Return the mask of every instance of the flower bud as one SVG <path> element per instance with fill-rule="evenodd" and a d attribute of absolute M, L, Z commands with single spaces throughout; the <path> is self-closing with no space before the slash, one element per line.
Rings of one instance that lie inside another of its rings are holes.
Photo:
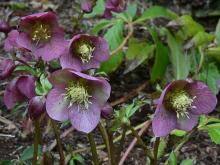
<path fill-rule="evenodd" d="M 0 20 L 0 32 L 6 33 L 6 34 L 10 32 L 11 30 L 11 29 L 10 25 L 6 22 L 2 20 Z"/>
<path fill-rule="evenodd" d="M 81 8 L 83 11 L 83 12 L 87 13 L 91 13 L 93 9 L 93 7 L 92 2 L 87 2 L 85 1 L 81 3 Z"/>
<path fill-rule="evenodd" d="M 44 96 L 36 96 L 34 97 L 30 100 L 28 109 L 28 113 L 31 119 L 35 119 L 39 117 L 45 110 L 45 102 L 46 100 Z"/>
<path fill-rule="evenodd" d="M 106 103 L 102 109 L 101 112 L 101 116 L 104 118 L 110 118 L 112 114 L 113 109 L 111 105 L 108 103 Z"/>
<path fill-rule="evenodd" d="M 10 76 L 13 71 L 15 68 L 15 64 L 13 60 L 9 59 L 5 59 L 1 61 L 0 64 L 0 80 L 2 80 Z"/>

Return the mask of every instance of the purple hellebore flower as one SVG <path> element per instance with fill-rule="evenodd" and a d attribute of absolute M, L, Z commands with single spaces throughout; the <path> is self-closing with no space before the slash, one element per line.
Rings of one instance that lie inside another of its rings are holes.
<path fill-rule="evenodd" d="M 126 0 L 107 0 L 105 7 L 104 16 L 106 18 L 111 18 L 112 16 L 112 15 L 111 11 L 119 13 L 125 10 L 127 5 L 126 2 Z"/>
<path fill-rule="evenodd" d="M 27 75 L 23 75 L 18 77 L 17 77 L 10 82 L 6 87 L 4 94 L 4 102 L 6 106 L 8 109 L 12 109 L 16 104 L 17 102 L 25 100 L 26 98 L 30 99 L 36 95 L 35 92 L 35 79 L 33 76 Z"/>
<path fill-rule="evenodd" d="M 30 100 L 28 109 L 28 113 L 31 119 L 36 119 L 44 112 L 46 107 L 45 106 L 46 98 L 43 96 L 36 96 L 34 97 Z"/>
<path fill-rule="evenodd" d="M 12 30 L 12 31 L 8 33 L 8 37 L 5 39 L 4 46 L 4 50 L 7 52 L 12 52 L 17 51 L 15 50 L 22 48 L 18 45 L 17 41 L 18 35 L 19 37 L 19 32 L 16 30 Z"/>
<path fill-rule="evenodd" d="M 13 60 L 9 59 L 5 59 L 1 61 L 0 64 L 0 80 L 3 80 L 11 75 L 15 68 L 15 64 Z"/>
<path fill-rule="evenodd" d="M 91 13 L 93 9 L 93 4 L 91 0 L 87 1 L 86 2 L 85 0 L 81 2 L 81 8 L 83 11 L 83 12 L 87 13 Z"/>
<path fill-rule="evenodd" d="M 62 68 L 68 68 L 73 69 L 77 71 L 81 71 L 99 67 L 101 62 L 106 61 L 109 57 L 109 50 L 107 42 L 102 38 L 100 37 L 92 36 L 83 34 L 79 34 L 79 35 L 74 36 L 70 41 L 68 49 L 67 49 L 65 54 L 61 56 L 60 61 Z"/>
<path fill-rule="evenodd" d="M 44 13 L 40 13 L 22 17 L 19 26 L 19 33 L 17 37 L 16 43 L 21 47 L 33 52 L 34 54 L 37 58 L 41 57 L 44 61 L 50 61 L 54 59 L 59 58 L 64 51 L 66 47 L 67 43 L 64 38 L 64 31 L 58 26 L 57 19 L 56 15 L 52 12 L 42 12 Z"/>
<path fill-rule="evenodd" d="M 94 77 L 78 72 L 72 70 L 64 69 L 56 71 L 49 77 L 49 81 L 53 84 L 54 87 L 48 94 L 46 102 L 46 110 L 48 114 L 52 119 L 60 121 L 65 121 L 69 119 L 71 122 L 73 127 L 79 131 L 87 133 L 91 132 L 96 127 L 99 122 L 101 114 L 101 110 L 107 101 L 110 95 L 111 88 L 109 83 L 103 78 L 99 77 Z"/>
<path fill-rule="evenodd" d="M 188 131 L 192 130 L 196 125 L 198 121 L 198 116 L 202 114 L 207 114 L 213 111 L 217 103 L 217 98 L 212 92 L 204 83 L 198 81 L 178 80 L 167 85 L 163 91 L 157 103 L 158 104 L 156 110 L 153 120 L 152 125 L 155 136 L 159 137 L 163 137 L 169 134 L 172 130 L 176 129 Z"/>
<path fill-rule="evenodd" d="M 112 106 L 108 103 L 106 103 L 102 109 L 101 111 L 101 115 L 102 117 L 107 119 L 111 117 L 113 110 Z"/>

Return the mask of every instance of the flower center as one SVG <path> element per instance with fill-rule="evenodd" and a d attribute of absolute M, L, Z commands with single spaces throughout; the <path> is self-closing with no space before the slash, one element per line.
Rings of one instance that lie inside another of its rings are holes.
<path fill-rule="evenodd" d="M 195 98 L 196 97 L 191 98 L 191 97 L 186 91 L 182 90 L 179 91 L 175 91 L 171 93 L 173 94 L 168 95 L 168 104 L 170 108 L 174 110 L 177 114 L 177 118 L 181 117 L 180 116 L 184 117 L 185 116 L 189 118 L 188 113 L 189 112 L 187 112 L 190 107 L 194 108 L 192 106 L 193 101 Z"/>
<path fill-rule="evenodd" d="M 48 41 L 51 37 L 51 29 L 49 25 L 42 23 L 38 22 L 32 27 L 32 31 L 31 36 L 32 40 L 38 43 L 40 41 Z"/>
<path fill-rule="evenodd" d="M 77 51 L 79 55 L 82 62 L 83 63 L 88 63 L 93 56 L 92 55 L 93 51 L 94 53 L 95 48 L 88 44 L 82 43 L 84 44 L 80 44 L 78 47 L 78 50 Z"/>
<path fill-rule="evenodd" d="M 91 105 L 91 102 L 89 100 L 90 96 L 91 97 L 88 93 L 87 89 L 86 89 L 85 85 L 79 82 L 78 82 L 76 83 L 71 84 L 67 89 L 66 87 L 67 95 L 66 93 L 66 98 L 70 100 L 71 103 L 70 106 L 74 103 L 78 104 L 78 106 L 84 106 L 87 110 L 89 106 L 90 103 Z"/>

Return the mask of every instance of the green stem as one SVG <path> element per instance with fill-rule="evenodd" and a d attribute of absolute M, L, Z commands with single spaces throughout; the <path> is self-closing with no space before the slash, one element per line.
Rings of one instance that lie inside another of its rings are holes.
<path fill-rule="evenodd" d="M 35 130 L 34 137 L 34 150 L 33 154 L 32 165 L 37 165 L 38 150 L 38 145 L 40 142 L 40 126 L 39 121 L 37 118 L 34 122 L 34 128 L 35 126 L 34 132 Z"/>
<path fill-rule="evenodd" d="M 88 134 L 88 138 L 90 145 L 92 153 L 92 157 L 94 164 L 95 165 L 99 165 L 99 163 L 97 151 L 95 142 L 94 137 L 92 133 L 88 133 L 87 136 Z"/>
<path fill-rule="evenodd" d="M 111 164 L 111 154 L 109 140 L 107 132 L 105 128 L 105 127 L 102 126 L 102 123 L 99 123 L 99 128 L 102 136 L 104 140 L 104 142 L 106 146 L 108 154 L 109 160 L 109 164 Z"/>
<path fill-rule="evenodd" d="M 117 164 L 116 161 L 115 152 L 114 143 L 113 139 L 114 141 L 113 136 L 113 132 L 110 130 L 106 131 L 108 132 L 109 141 L 110 147 L 111 163 L 111 165 L 116 165 Z"/>
<path fill-rule="evenodd" d="M 190 138 L 192 135 L 197 129 L 196 128 L 194 129 L 186 135 L 176 147 L 174 150 L 174 152 L 176 155 L 177 156 L 178 156 L 178 152 L 182 147 Z M 165 165 L 169 165 L 169 157 L 164 164 Z"/>
<path fill-rule="evenodd" d="M 56 124 L 52 119 L 51 122 L 54 132 L 57 143 L 59 155 L 60 155 L 60 165 L 64 165 L 65 163 L 65 158 L 62 145 L 60 137 L 60 132 Z"/>
<path fill-rule="evenodd" d="M 157 165 L 158 149 L 159 149 L 160 139 L 161 138 L 157 137 L 155 142 L 154 147 L 153 154 L 154 152 L 154 158 L 151 164 L 153 165 Z"/>
<path fill-rule="evenodd" d="M 123 149 L 123 148 L 125 141 L 126 134 L 127 128 L 125 125 L 123 128 L 122 136 L 120 141 L 118 150 L 117 155 L 117 160 L 119 161 L 121 156 L 121 152 Z"/>

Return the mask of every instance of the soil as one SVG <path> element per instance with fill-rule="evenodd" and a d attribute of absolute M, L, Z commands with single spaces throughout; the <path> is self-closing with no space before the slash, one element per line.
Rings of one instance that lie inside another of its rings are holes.
<path fill-rule="evenodd" d="M 4 106 L 0 97 L 0 115 L 7 119 L 17 126 L 15 128 L 8 128 L 6 124 L 1 123 L 0 127 L 0 160 L 17 160 L 19 155 L 23 152 L 26 147 L 32 145 L 33 137 L 31 130 L 31 123 L 24 117 L 23 117 L 25 110 L 21 110 L 15 113 L 8 112 Z M 190 158 L 195 160 L 197 165 L 220 165 L 220 147 L 211 142 L 207 134 L 203 132 L 198 133 L 194 134 L 190 141 L 186 143 L 181 150 L 178 159 L 178 163 L 182 160 Z M 211 16 L 206 13 L 199 17 L 198 16 L 198 11 L 202 9 L 216 9 L 215 0 L 209 0 L 208 5 L 206 0 L 196 0 L 192 2 L 192 0 L 158 0 L 146 2 L 145 0 L 139 0 L 138 3 L 142 6 L 147 7 L 153 4 L 156 4 L 168 7 L 180 14 L 187 13 L 192 13 L 198 21 L 199 20 L 206 27 L 208 31 L 214 31 L 215 25 L 217 24 L 218 16 Z M 136 88 L 144 82 L 149 79 L 148 69 L 147 69 L 146 65 L 142 65 L 133 71 L 125 75 L 123 74 L 124 66 L 122 65 L 117 71 L 110 76 L 110 82 L 112 86 L 112 92 L 110 101 L 114 101 L 128 94 L 132 90 Z M 77 15 L 77 10 L 79 3 L 69 0 L 59 1 L 61 0 L 51 0 L 51 8 L 57 12 L 61 24 L 69 34 L 76 32 L 68 27 L 72 27 L 71 19 L 73 15 Z M 82 148 L 88 146 L 86 135 L 75 131 L 67 135 L 62 141 L 67 149 L 69 145 L 73 149 Z M 146 159 L 140 146 L 138 144 L 131 152 L 124 164 L 129 165 L 145 165 Z M 146 111 L 153 114 L 153 109 L 149 106 L 143 108 L 132 120 L 132 124 L 136 125 L 148 119 L 147 118 Z M 29 4 L 29 7 L 27 11 L 21 11 L 11 15 L 23 15 L 37 11 L 43 10 L 42 8 L 38 8 L 36 4 L 31 1 L 20 0 L 21 2 L 25 2 Z M 42 137 L 47 146 L 52 143 L 54 139 L 54 135 L 50 132 Z M 150 127 L 147 132 L 146 131 L 142 137 L 150 146 L 150 137 L 153 133 Z M 6 6 L 2 7 L 0 1 L 0 18 L 3 17 L 4 13 L 8 13 L 12 12 Z M 86 164 L 91 164 L 91 155 L 89 151 L 82 154 L 85 159 Z M 86 20 L 84 23 L 84 27 L 79 31 L 81 31 L 92 26 L 94 22 Z M 98 129 L 95 133 L 96 137 L 96 142 L 99 144 L 103 144 Z M 154 85 L 149 85 L 143 92 L 148 94 L 154 90 Z M 4 36 L 0 34 L 0 53 L 5 54 L 2 48 Z M 131 135 L 127 137 L 125 145 L 128 146 L 133 138 Z M 99 154 L 103 159 L 107 157 L 106 151 L 105 150 L 99 153 Z M 0 81 L 0 89 L 4 89 L 5 84 Z M 219 116 L 219 112 L 214 112 L 213 116 Z M 66 130 L 68 126 L 63 126 L 62 131 Z M 46 129 L 44 125 L 42 125 L 42 129 Z M 165 159 L 161 159 L 161 165 Z M 56 148 L 52 151 L 57 153 Z M 9 135 L 6 137 L 1 135 Z M 107 164 L 106 160 L 103 164 Z M 16 19 L 11 22 L 16 22 Z"/>

